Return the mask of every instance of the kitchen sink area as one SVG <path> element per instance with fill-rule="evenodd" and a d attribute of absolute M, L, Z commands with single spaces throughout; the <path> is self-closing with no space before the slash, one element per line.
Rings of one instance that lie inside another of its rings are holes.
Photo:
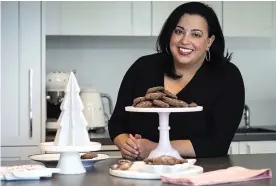
<path fill-rule="evenodd" d="M 276 133 L 276 130 L 263 128 L 257 127 L 244 128 L 246 127 L 242 128 L 238 128 L 236 132 L 237 133 Z"/>
<path fill-rule="evenodd" d="M 250 127 L 244 127 L 238 128 L 235 134 L 233 141 L 265 141 L 276 140 L 276 127 L 258 127 L 252 126 Z"/>
<path fill-rule="evenodd" d="M 243 118 L 244 122 L 244 126 L 238 128 L 235 134 L 233 141 L 263 141 L 276 140 L 276 127 L 274 126 L 252 126 L 250 120 L 251 115 L 249 106 L 246 104 L 245 103 Z"/>

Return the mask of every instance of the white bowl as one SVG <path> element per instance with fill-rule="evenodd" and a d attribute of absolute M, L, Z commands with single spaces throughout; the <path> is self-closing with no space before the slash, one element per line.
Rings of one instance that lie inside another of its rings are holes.
<path fill-rule="evenodd" d="M 58 163 L 60 155 L 61 154 L 57 153 L 55 154 L 41 154 L 31 155 L 28 157 L 32 160 L 43 163 L 46 167 L 56 167 Z M 98 154 L 98 157 L 91 159 L 81 159 L 81 161 L 83 165 L 85 168 L 92 167 L 96 162 L 104 160 L 109 158 L 109 156 L 105 154 Z M 80 153 L 80 156 L 84 154 L 85 153 Z"/>

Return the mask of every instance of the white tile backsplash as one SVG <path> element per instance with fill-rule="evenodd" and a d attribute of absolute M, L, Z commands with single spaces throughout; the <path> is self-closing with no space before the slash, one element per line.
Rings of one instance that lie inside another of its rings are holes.
<path fill-rule="evenodd" d="M 154 48 L 157 37 L 80 37 L 47 37 L 46 58 L 46 64 L 47 72 L 52 71 L 69 71 L 74 69 L 78 70 L 76 76 L 81 87 L 85 87 L 89 86 L 95 88 L 99 91 L 111 95 L 115 106 L 117 94 L 122 79 L 126 71 L 133 62 L 141 56 L 153 53 L 155 52 Z M 233 52 L 233 61 L 239 68 L 244 78 L 246 90 L 246 101 L 251 110 L 251 125 L 255 126 L 262 125 L 276 125 L 276 63 L 276 40 L 269 38 L 226 38 L 226 45 L 230 52 Z"/>

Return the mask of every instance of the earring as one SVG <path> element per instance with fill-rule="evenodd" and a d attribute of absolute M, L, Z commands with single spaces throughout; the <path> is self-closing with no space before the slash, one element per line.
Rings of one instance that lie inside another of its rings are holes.
<path fill-rule="evenodd" d="M 210 61 L 211 56 L 210 53 L 209 49 L 207 49 L 206 52 L 206 56 L 205 57 L 206 61 Z"/>
<path fill-rule="evenodd" d="M 168 55 L 170 55 L 169 51 L 168 50 L 168 44 L 165 49 Z"/>

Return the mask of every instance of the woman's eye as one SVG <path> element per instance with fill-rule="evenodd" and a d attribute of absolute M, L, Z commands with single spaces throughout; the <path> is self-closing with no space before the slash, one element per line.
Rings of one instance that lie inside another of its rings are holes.
<path fill-rule="evenodd" d="M 195 37 L 200 37 L 202 36 L 198 33 L 192 33 L 192 36 Z"/>
<path fill-rule="evenodd" d="M 182 30 L 176 29 L 173 31 L 177 34 L 182 34 L 184 32 Z"/>

